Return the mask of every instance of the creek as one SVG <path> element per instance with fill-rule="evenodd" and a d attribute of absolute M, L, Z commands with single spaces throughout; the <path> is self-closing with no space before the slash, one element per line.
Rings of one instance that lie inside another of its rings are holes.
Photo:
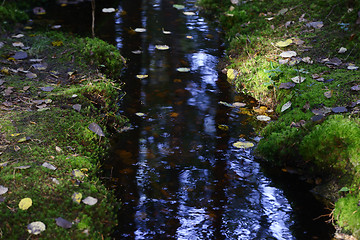
<path fill-rule="evenodd" d="M 129 63 L 123 77 L 126 95 L 121 102 L 125 114 L 130 120 L 132 128 L 114 137 L 111 156 L 104 164 L 104 172 L 122 205 L 118 213 L 119 223 L 114 232 L 114 239 L 331 239 L 333 228 L 320 216 L 328 213 L 309 191 L 310 187 L 293 176 L 262 167 L 252 154 L 252 149 L 235 148 L 232 144 L 238 141 L 249 141 L 255 143 L 259 140 L 257 133 L 265 123 L 257 121 L 252 109 L 258 106 L 256 101 L 235 91 L 218 68 L 219 62 L 224 55 L 224 46 L 219 29 L 199 14 L 193 0 L 180 0 L 176 2 L 168 0 L 126 0 L 122 1 L 97 1 L 96 32 L 97 36 L 115 44 Z M 88 35 L 91 24 L 91 6 L 84 2 L 81 6 L 67 6 L 67 11 L 54 6 L 52 16 L 56 23 L 62 24 L 64 29 Z M 103 7 L 113 7 L 119 10 L 115 13 L 101 13 Z M 242 109 L 224 104 L 246 103 Z M 77 15 L 77 21 L 71 20 L 70 12 Z M 159 46 L 169 46 L 168 50 L 158 50 Z"/>

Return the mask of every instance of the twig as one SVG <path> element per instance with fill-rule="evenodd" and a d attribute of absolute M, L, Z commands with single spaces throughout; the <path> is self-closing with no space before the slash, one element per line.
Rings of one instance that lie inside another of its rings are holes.
<path fill-rule="evenodd" d="M 95 35 L 95 31 L 94 29 L 95 21 L 95 0 L 93 0 L 91 1 L 92 11 L 92 36 L 94 39 Z"/>
<path fill-rule="evenodd" d="M 334 9 L 338 4 L 335 4 L 332 8 L 330 12 L 329 13 L 325 18 L 326 19 L 330 16 Z"/>

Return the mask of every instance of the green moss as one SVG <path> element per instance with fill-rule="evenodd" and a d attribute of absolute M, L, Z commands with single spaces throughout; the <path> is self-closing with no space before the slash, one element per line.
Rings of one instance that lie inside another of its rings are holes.
<path fill-rule="evenodd" d="M 359 201 L 360 197 L 359 193 L 355 193 L 357 194 L 349 194 L 345 197 L 341 198 L 336 202 L 335 206 L 334 215 L 334 219 L 338 225 L 342 227 L 345 230 L 353 234 L 355 237 L 360 238 L 360 212 Z"/>

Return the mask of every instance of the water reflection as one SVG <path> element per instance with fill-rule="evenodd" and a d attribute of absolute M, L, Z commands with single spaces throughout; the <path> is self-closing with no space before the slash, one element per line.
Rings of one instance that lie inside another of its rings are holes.
<path fill-rule="evenodd" d="M 248 107 L 252 109 L 252 104 L 243 96 L 234 94 L 225 78 L 216 71 L 217 60 L 221 54 L 219 35 L 209 27 L 205 20 L 197 15 L 186 16 L 183 12 L 195 10 L 194 2 L 180 0 L 177 4 L 184 4 L 185 10 L 178 10 L 172 6 L 173 2 L 168 0 L 146 1 L 134 0 L 121 2 L 120 8 L 123 13 L 115 16 L 117 39 L 117 45 L 121 51 L 129 60 L 129 67 L 125 75 L 127 97 L 124 103 L 126 115 L 130 116 L 134 128 L 114 141 L 114 157 L 104 166 L 112 169 L 112 179 L 119 197 L 124 204 L 119 213 L 119 226 L 114 235 L 118 239 L 292 239 L 310 238 L 314 234 L 321 235 L 316 230 L 300 229 L 295 236 L 293 228 L 296 224 L 294 211 L 283 191 L 275 186 L 269 178 L 265 176 L 249 150 L 237 149 L 231 145 L 241 137 L 251 141 L 255 136 L 252 117 L 239 113 L 239 109 L 225 106 L 218 102 L 247 101 Z M 155 48 L 156 44 L 167 45 L 171 48 L 165 52 Z M 189 67 L 191 72 L 180 73 L 175 70 L 180 67 Z M 149 74 L 148 78 L 141 80 L 136 78 L 136 74 Z M 137 33 L 132 30 L 145 27 L 147 32 Z M 219 127 L 219 125 L 227 126 L 229 130 Z M 172 34 L 163 34 L 164 29 Z M 326 233 L 320 236 L 327 240 Z"/>

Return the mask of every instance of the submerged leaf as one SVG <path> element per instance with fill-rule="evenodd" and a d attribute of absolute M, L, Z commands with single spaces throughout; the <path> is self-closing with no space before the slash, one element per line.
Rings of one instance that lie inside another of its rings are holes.
<path fill-rule="evenodd" d="M 255 145 L 251 142 L 243 141 L 239 141 L 234 143 L 233 142 L 233 146 L 237 148 L 250 148 L 254 146 Z"/>
<path fill-rule="evenodd" d="M 91 123 L 88 127 L 88 128 L 99 136 L 101 137 L 105 137 L 105 135 L 102 130 L 100 126 L 96 123 Z"/>
<path fill-rule="evenodd" d="M 185 6 L 183 5 L 178 4 L 174 4 L 173 7 L 179 10 L 181 10 L 185 8 Z"/>
<path fill-rule="evenodd" d="M 96 204 L 98 201 L 99 200 L 93 197 L 89 196 L 82 200 L 82 202 L 87 205 L 90 205 L 91 206 Z"/>
<path fill-rule="evenodd" d="M 28 231 L 28 232 L 32 234 L 37 235 L 46 230 L 46 226 L 43 222 L 39 221 L 38 221 L 30 223 L 27 227 Z"/>
<path fill-rule="evenodd" d="M 19 203 L 19 208 L 22 210 L 26 210 L 32 206 L 32 199 L 30 198 L 23 198 Z"/>
<path fill-rule="evenodd" d="M 63 228 L 68 229 L 72 227 L 72 223 L 69 221 L 60 217 L 59 217 L 55 219 L 57 225 Z"/>

